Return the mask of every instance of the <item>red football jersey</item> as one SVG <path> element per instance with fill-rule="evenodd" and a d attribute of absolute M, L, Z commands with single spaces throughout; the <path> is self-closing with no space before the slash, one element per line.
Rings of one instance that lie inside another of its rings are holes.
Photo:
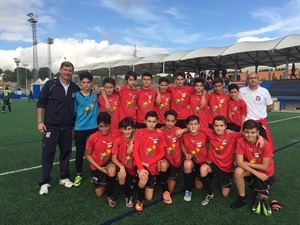
<path fill-rule="evenodd" d="M 165 145 L 165 140 L 162 132 L 158 132 L 157 130 L 152 131 L 152 132 L 147 130 L 147 128 L 142 128 L 144 129 L 138 129 L 135 136 L 134 141 L 134 148 L 133 152 L 134 156 L 134 161 L 139 170 L 143 169 L 143 167 L 142 162 L 150 164 L 147 170 L 151 175 L 158 175 L 157 162 L 164 157 L 166 144 Z"/>
<path fill-rule="evenodd" d="M 225 172 L 232 172 L 233 170 L 234 152 L 235 151 L 236 143 L 239 138 L 243 136 L 243 134 L 238 132 L 229 133 L 225 133 L 222 135 L 217 135 L 213 130 L 209 129 L 201 128 L 200 130 L 204 132 L 207 137 L 210 144 L 209 147 L 208 155 L 207 160 L 208 162 L 212 162 L 220 169 Z"/>
<path fill-rule="evenodd" d="M 92 134 L 88 139 L 86 145 L 86 151 L 90 151 L 92 157 L 99 166 L 101 167 L 111 160 L 113 143 L 114 143 L 115 139 L 121 134 L 119 130 L 113 130 L 106 135 L 104 136 L 98 131 Z M 90 168 L 93 170 L 98 170 L 94 166 L 90 164 Z"/>
<path fill-rule="evenodd" d="M 192 158 L 194 162 L 201 165 L 202 164 L 207 161 L 206 139 L 206 137 L 202 132 L 198 132 L 196 135 L 192 135 L 188 132 L 182 135 L 182 140 L 181 140 L 185 147 L 187 153 L 192 154 L 193 157 Z"/>
<path fill-rule="evenodd" d="M 161 96 L 161 102 L 158 106 L 158 104 L 155 104 L 155 110 L 158 115 L 158 123 L 161 124 L 165 124 L 165 122 L 164 113 L 171 108 L 171 93 L 169 92 L 165 92 L 160 94 Z"/>
<path fill-rule="evenodd" d="M 249 144 L 244 137 L 243 137 L 238 140 L 237 145 L 235 151 L 236 154 L 242 155 L 244 156 L 244 160 L 249 162 L 253 164 L 262 164 L 263 157 L 264 158 L 270 157 L 269 167 L 265 171 L 259 170 L 258 171 L 265 174 L 270 177 L 274 175 L 274 170 L 273 151 L 272 147 L 270 144 L 266 139 L 264 145 L 262 148 L 257 147 L 256 144 Z"/>
<path fill-rule="evenodd" d="M 157 94 L 156 91 L 155 91 L 151 89 L 146 89 L 142 88 L 138 91 L 137 102 L 137 117 L 136 122 L 140 123 L 144 123 L 146 113 L 150 111 L 155 111 L 155 107 L 154 107 Z"/>
<path fill-rule="evenodd" d="M 228 109 L 227 122 L 236 124 L 236 125 L 241 127 L 242 125 L 242 116 L 246 116 L 247 114 L 247 107 L 245 102 L 241 99 L 234 100 L 230 99 L 228 102 Z"/>
<path fill-rule="evenodd" d="M 136 123 L 136 104 L 138 92 L 137 90 L 128 88 L 127 86 L 122 86 L 120 92 L 119 91 L 120 101 L 120 116 L 119 121 L 126 117 L 131 117 Z"/>
<path fill-rule="evenodd" d="M 112 154 L 116 156 L 119 162 L 125 167 L 127 172 L 132 175 L 135 175 L 136 173 L 135 169 L 134 168 L 133 157 L 133 153 L 128 154 L 127 151 L 128 145 L 129 147 L 130 140 L 126 139 L 123 134 L 115 140 L 112 149 Z"/>
<path fill-rule="evenodd" d="M 167 91 L 170 92 L 172 97 L 171 102 L 171 109 L 172 109 L 177 112 L 178 116 L 177 119 L 180 120 L 185 120 L 190 114 L 189 110 L 190 98 L 191 94 L 194 92 L 194 88 L 189 86 L 184 86 L 180 87 L 168 87 Z"/>
<path fill-rule="evenodd" d="M 203 107 L 200 106 L 202 95 L 197 95 L 196 93 L 192 93 L 190 97 L 190 115 L 195 115 L 199 117 L 200 125 L 202 127 L 207 127 L 209 126 L 210 116 L 209 108 L 207 105 Z M 206 103 L 210 102 L 209 101 L 209 96 L 211 95 L 205 95 Z"/>
<path fill-rule="evenodd" d="M 111 115 L 111 129 L 118 129 L 119 127 L 120 117 L 119 113 L 120 111 L 120 98 L 118 93 L 116 92 L 109 96 L 107 96 L 107 97 L 111 107 L 112 112 Z M 100 95 L 98 98 L 98 103 L 100 108 L 100 112 L 104 112 L 106 111 L 105 102 L 102 96 Z"/>
<path fill-rule="evenodd" d="M 229 95 L 224 93 L 220 94 L 212 93 L 210 96 L 209 102 L 208 105 L 210 109 L 210 113 L 211 117 L 210 120 L 210 124 L 212 124 L 213 118 L 219 115 L 221 115 L 227 118 L 227 114 L 228 102 L 230 98 Z"/>
<path fill-rule="evenodd" d="M 181 155 L 180 141 L 178 136 L 177 138 L 176 131 L 180 129 L 179 127 L 174 127 L 171 131 L 167 130 L 165 126 L 161 128 L 161 130 L 164 136 L 166 144 L 165 154 L 165 158 L 169 161 L 170 164 L 177 168 L 181 165 L 181 160 L 182 162 Z"/>

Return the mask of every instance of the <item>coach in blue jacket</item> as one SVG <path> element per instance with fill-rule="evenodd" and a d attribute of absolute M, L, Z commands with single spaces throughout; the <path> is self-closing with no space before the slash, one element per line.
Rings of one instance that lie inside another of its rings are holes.
<path fill-rule="evenodd" d="M 74 120 L 73 121 L 74 111 L 74 101 L 75 93 L 80 90 L 78 86 L 70 80 L 74 72 L 74 67 L 72 63 L 66 61 L 61 64 L 59 71 L 60 75 L 58 78 L 47 81 L 41 90 L 37 104 L 37 118 L 38 130 L 43 134 L 42 143 L 42 179 L 40 183 L 40 189 L 39 194 L 41 195 L 48 194 L 48 190 L 50 186 L 51 176 L 51 172 L 54 159 L 56 146 L 58 145 L 60 152 L 59 160 L 60 162 L 60 173 L 59 184 L 69 188 L 73 186 L 73 184 L 69 179 L 70 175 L 69 168 L 69 160 L 71 155 L 72 143 L 72 132 Z"/>

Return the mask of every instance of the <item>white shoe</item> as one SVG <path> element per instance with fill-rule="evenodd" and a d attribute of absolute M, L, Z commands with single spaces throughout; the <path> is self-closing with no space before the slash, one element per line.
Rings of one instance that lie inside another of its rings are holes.
<path fill-rule="evenodd" d="M 204 206 L 208 205 L 209 204 L 213 201 L 214 197 L 214 196 L 212 193 L 211 195 L 207 195 L 205 199 L 202 201 L 201 200 L 201 205 Z"/>
<path fill-rule="evenodd" d="M 73 182 L 72 182 L 67 178 L 63 179 L 59 179 L 59 183 L 60 185 L 64 185 L 65 187 L 70 188 L 74 185 Z"/>
<path fill-rule="evenodd" d="M 47 183 L 42 185 L 41 185 L 39 193 L 40 195 L 44 195 L 48 194 L 48 188 L 52 187 Z"/>

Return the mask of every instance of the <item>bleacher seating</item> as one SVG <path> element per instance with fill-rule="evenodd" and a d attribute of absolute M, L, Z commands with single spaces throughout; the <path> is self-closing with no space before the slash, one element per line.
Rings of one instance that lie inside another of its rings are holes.
<path fill-rule="evenodd" d="M 272 82 L 266 81 L 262 82 L 261 85 L 263 87 L 267 88 L 269 91 L 272 97 L 281 97 L 285 96 L 290 97 L 300 97 L 300 80 L 273 80 Z"/>

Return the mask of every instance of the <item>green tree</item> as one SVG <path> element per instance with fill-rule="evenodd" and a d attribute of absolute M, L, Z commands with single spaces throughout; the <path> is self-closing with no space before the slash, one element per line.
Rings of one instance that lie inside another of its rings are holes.
<path fill-rule="evenodd" d="M 4 73 L 3 77 L 2 77 L 5 82 L 7 82 L 12 81 L 13 73 L 13 71 L 7 69 L 7 70 L 4 71 L 3 73 Z"/>
<path fill-rule="evenodd" d="M 42 80 L 46 80 L 44 79 L 49 78 L 50 69 L 47 67 L 42 67 L 41 69 L 40 67 L 38 74 L 39 74 L 39 78 Z"/>
<path fill-rule="evenodd" d="M 3 71 L 0 67 L 0 74 L 4 73 L 3 72 Z"/>

